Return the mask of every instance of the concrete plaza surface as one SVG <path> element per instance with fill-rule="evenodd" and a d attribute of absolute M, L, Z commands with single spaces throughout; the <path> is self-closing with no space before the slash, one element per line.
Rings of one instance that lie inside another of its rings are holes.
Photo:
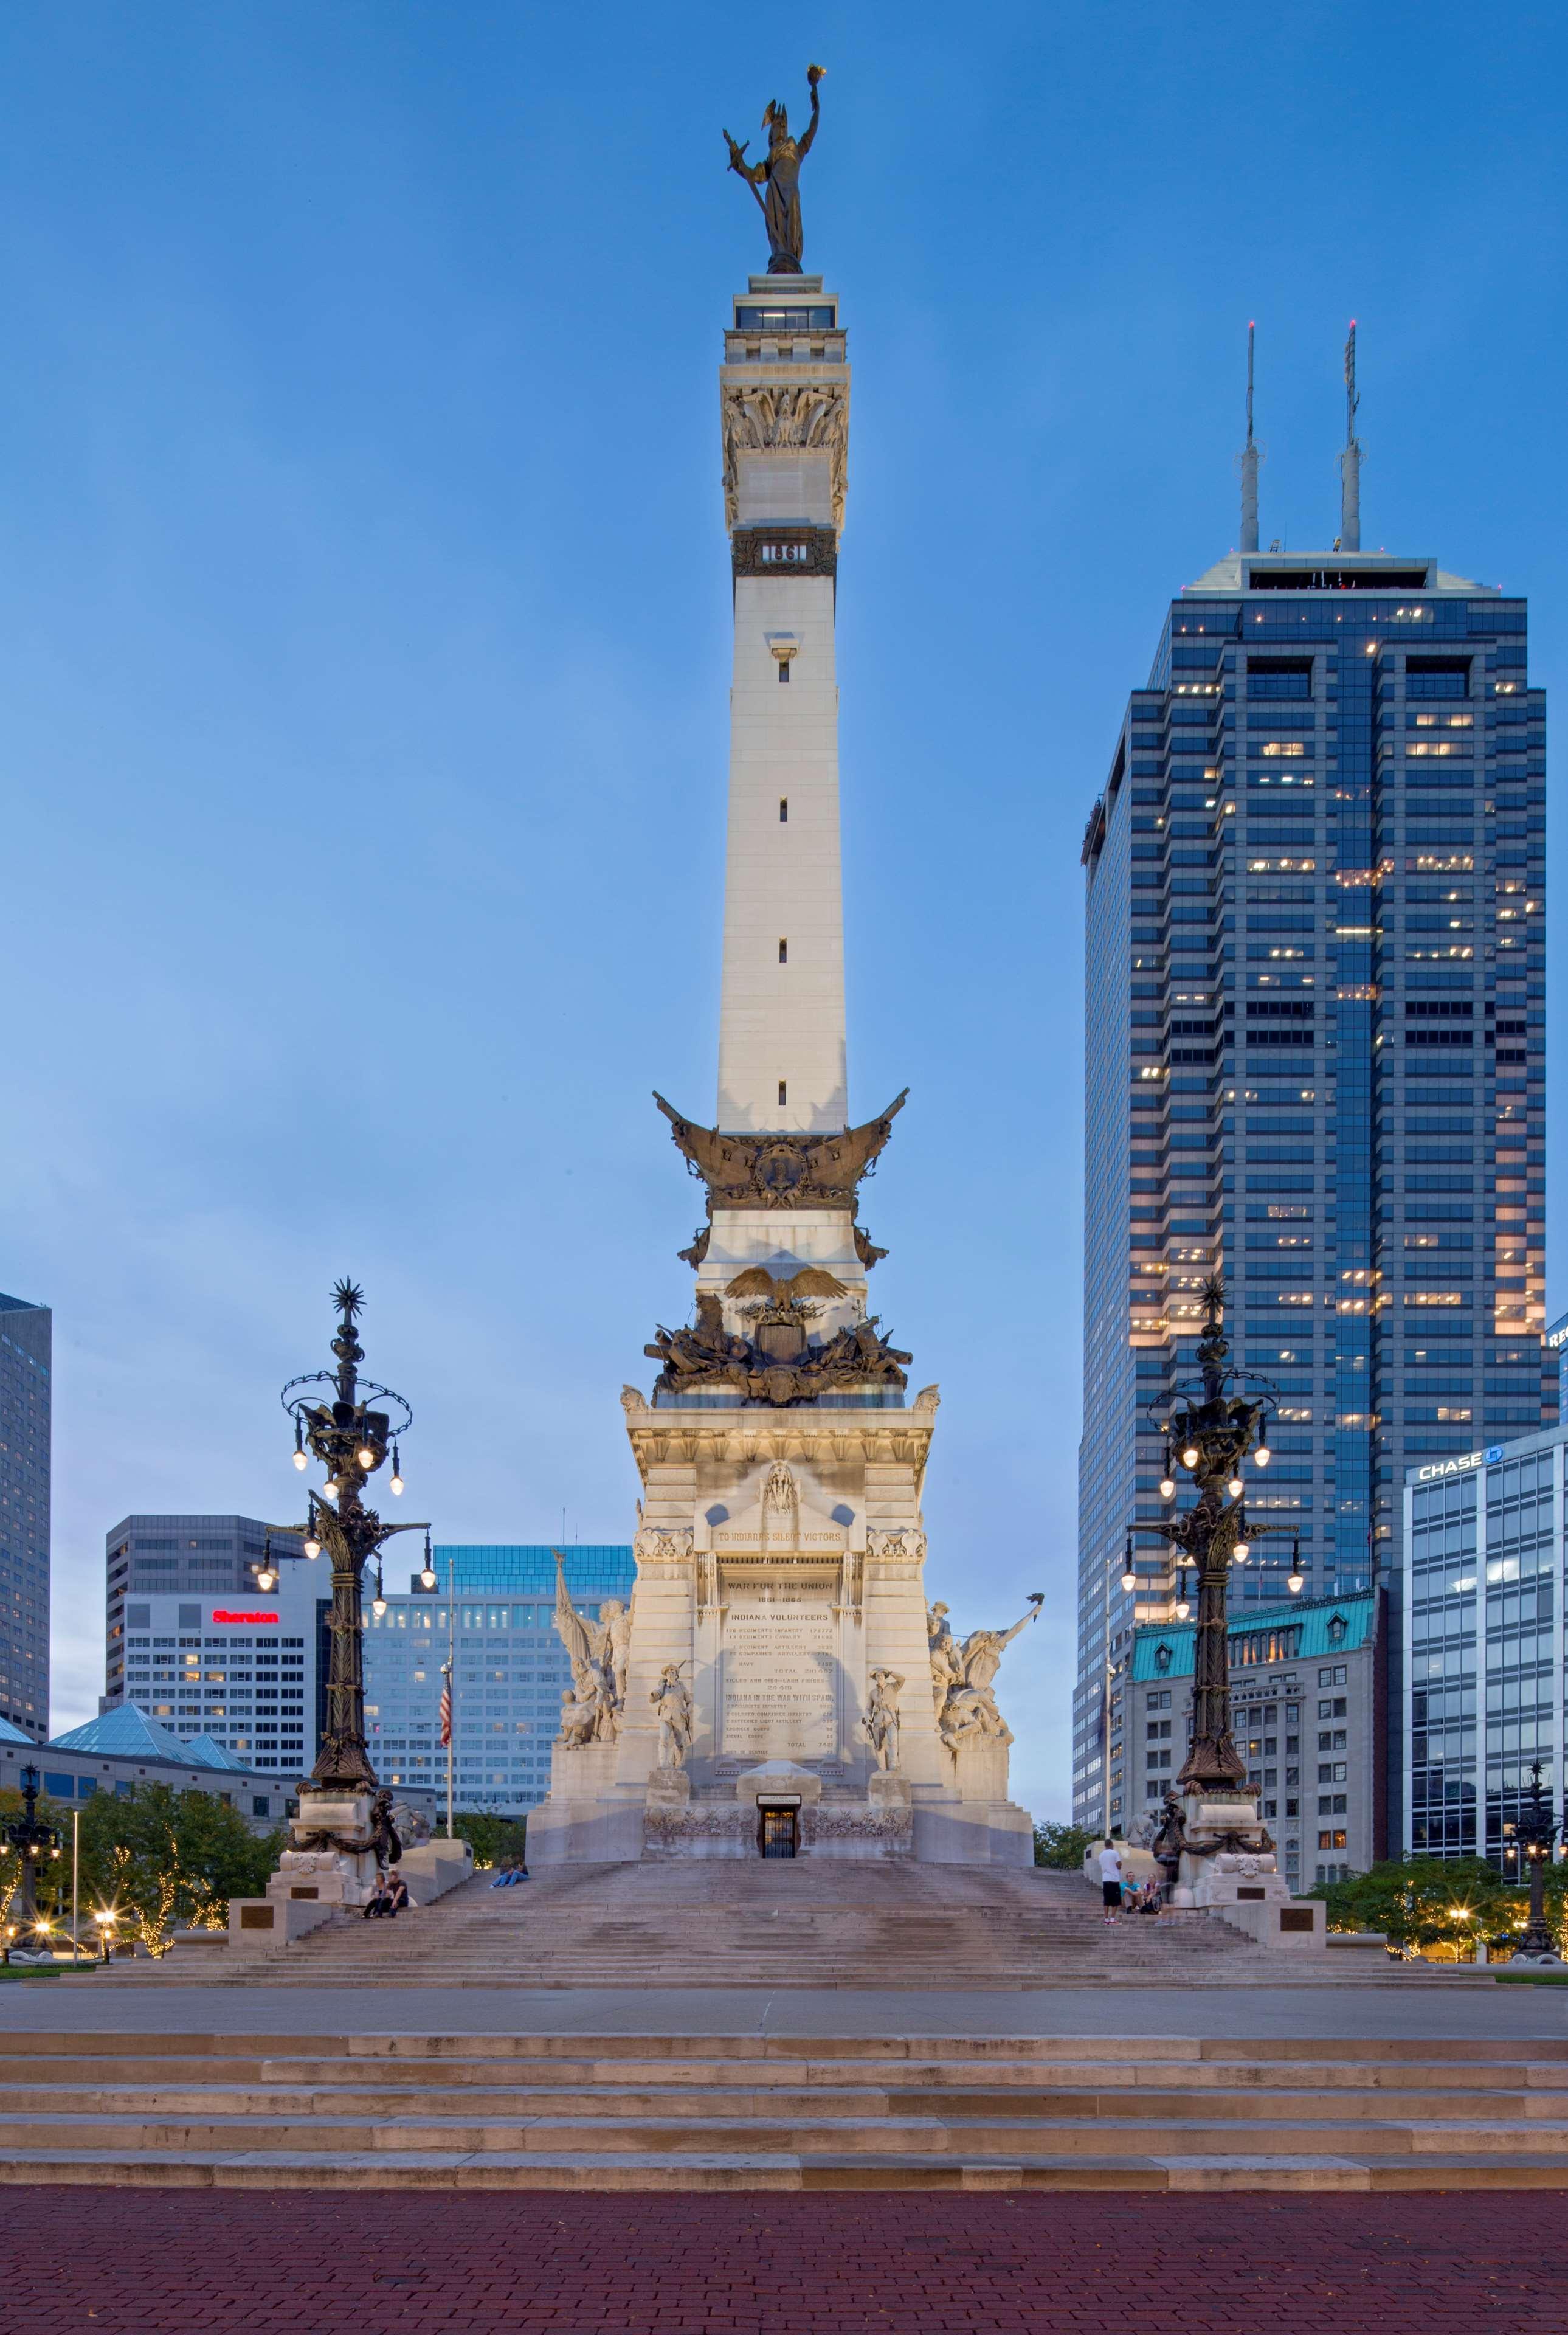
<path fill-rule="evenodd" d="M 112 1972 L 0 1987 L 0 2033 L 259 2036 L 386 2035 L 760 2038 L 1133 2037 L 1283 2039 L 1485 2039 L 1523 2042 L 1568 2037 L 1568 1989 L 1451 1981 L 1434 1969 L 1398 1985 L 1281 1988 L 953 1991 L 704 1988 L 633 1989 L 382 1987 L 358 1995 L 303 1986 L 215 1989 L 158 1980 L 118 1980 Z"/>
<path fill-rule="evenodd" d="M 40 2187 L 13 2193 L 0 2239 L 0 2283 L 9 2324 L 35 2335 L 163 2335 L 190 2328 L 209 2335 L 299 2335 L 351 2327 L 360 2335 L 416 2335 L 456 2326 L 486 2335 L 1458 2335 L 1568 2326 L 1568 2269 L 1561 2247 L 1561 2199 L 1553 2196 L 1206 2197 L 1195 2216 L 1189 2203 L 1099 2197 L 922 2197 L 443 2196 L 438 2205 L 378 2195 L 155 2193 Z"/>

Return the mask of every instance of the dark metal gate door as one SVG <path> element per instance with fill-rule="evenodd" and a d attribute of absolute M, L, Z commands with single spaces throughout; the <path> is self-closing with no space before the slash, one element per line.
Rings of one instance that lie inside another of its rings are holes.
<path fill-rule="evenodd" d="M 797 1854 L 797 1810 L 790 1808 L 764 1808 L 760 1810 L 760 1854 L 765 1858 L 794 1858 Z"/>

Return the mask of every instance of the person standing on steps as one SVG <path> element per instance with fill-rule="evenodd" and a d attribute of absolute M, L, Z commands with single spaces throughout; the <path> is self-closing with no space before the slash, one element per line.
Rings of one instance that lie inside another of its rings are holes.
<path fill-rule="evenodd" d="M 1122 1900 L 1122 1867 L 1119 1851 L 1108 1836 L 1103 1842 L 1099 1856 L 1099 1865 L 1104 1911 L 1103 1919 L 1108 1925 L 1118 1922 Z"/>

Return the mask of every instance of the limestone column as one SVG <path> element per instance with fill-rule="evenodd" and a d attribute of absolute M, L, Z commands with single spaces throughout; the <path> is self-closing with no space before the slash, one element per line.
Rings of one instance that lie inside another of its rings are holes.
<path fill-rule="evenodd" d="M 846 492 L 849 374 L 836 296 L 824 295 L 820 276 L 762 276 L 735 299 L 720 375 L 725 502 L 732 556 L 734 618 L 730 780 L 717 1127 L 730 1131 L 839 1129 L 847 1123 L 835 625 L 836 556 Z"/>

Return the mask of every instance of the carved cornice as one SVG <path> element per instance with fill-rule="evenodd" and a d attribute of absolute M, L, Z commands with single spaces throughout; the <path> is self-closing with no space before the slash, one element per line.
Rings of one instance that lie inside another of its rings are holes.
<path fill-rule="evenodd" d="M 828 456 L 834 527 L 841 529 L 847 492 L 848 393 L 847 383 L 750 381 L 742 384 L 726 383 L 721 390 L 721 424 L 726 522 L 733 530 L 738 516 L 739 459 L 745 451 L 820 451 Z"/>
<path fill-rule="evenodd" d="M 748 1467 L 778 1459 L 830 1464 L 901 1465 L 912 1468 L 918 1481 L 926 1464 L 935 1419 L 933 1411 L 816 1411 L 799 1407 L 774 1413 L 764 1409 L 721 1411 L 636 1409 L 626 1403 L 626 1428 L 641 1473 L 663 1466 Z"/>
<path fill-rule="evenodd" d="M 731 532 L 732 573 L 736 576 L 783 579 L 799 576 L 837 576 L 837 531 L 834 528 L 801 522 L 734 527 Z"/>

